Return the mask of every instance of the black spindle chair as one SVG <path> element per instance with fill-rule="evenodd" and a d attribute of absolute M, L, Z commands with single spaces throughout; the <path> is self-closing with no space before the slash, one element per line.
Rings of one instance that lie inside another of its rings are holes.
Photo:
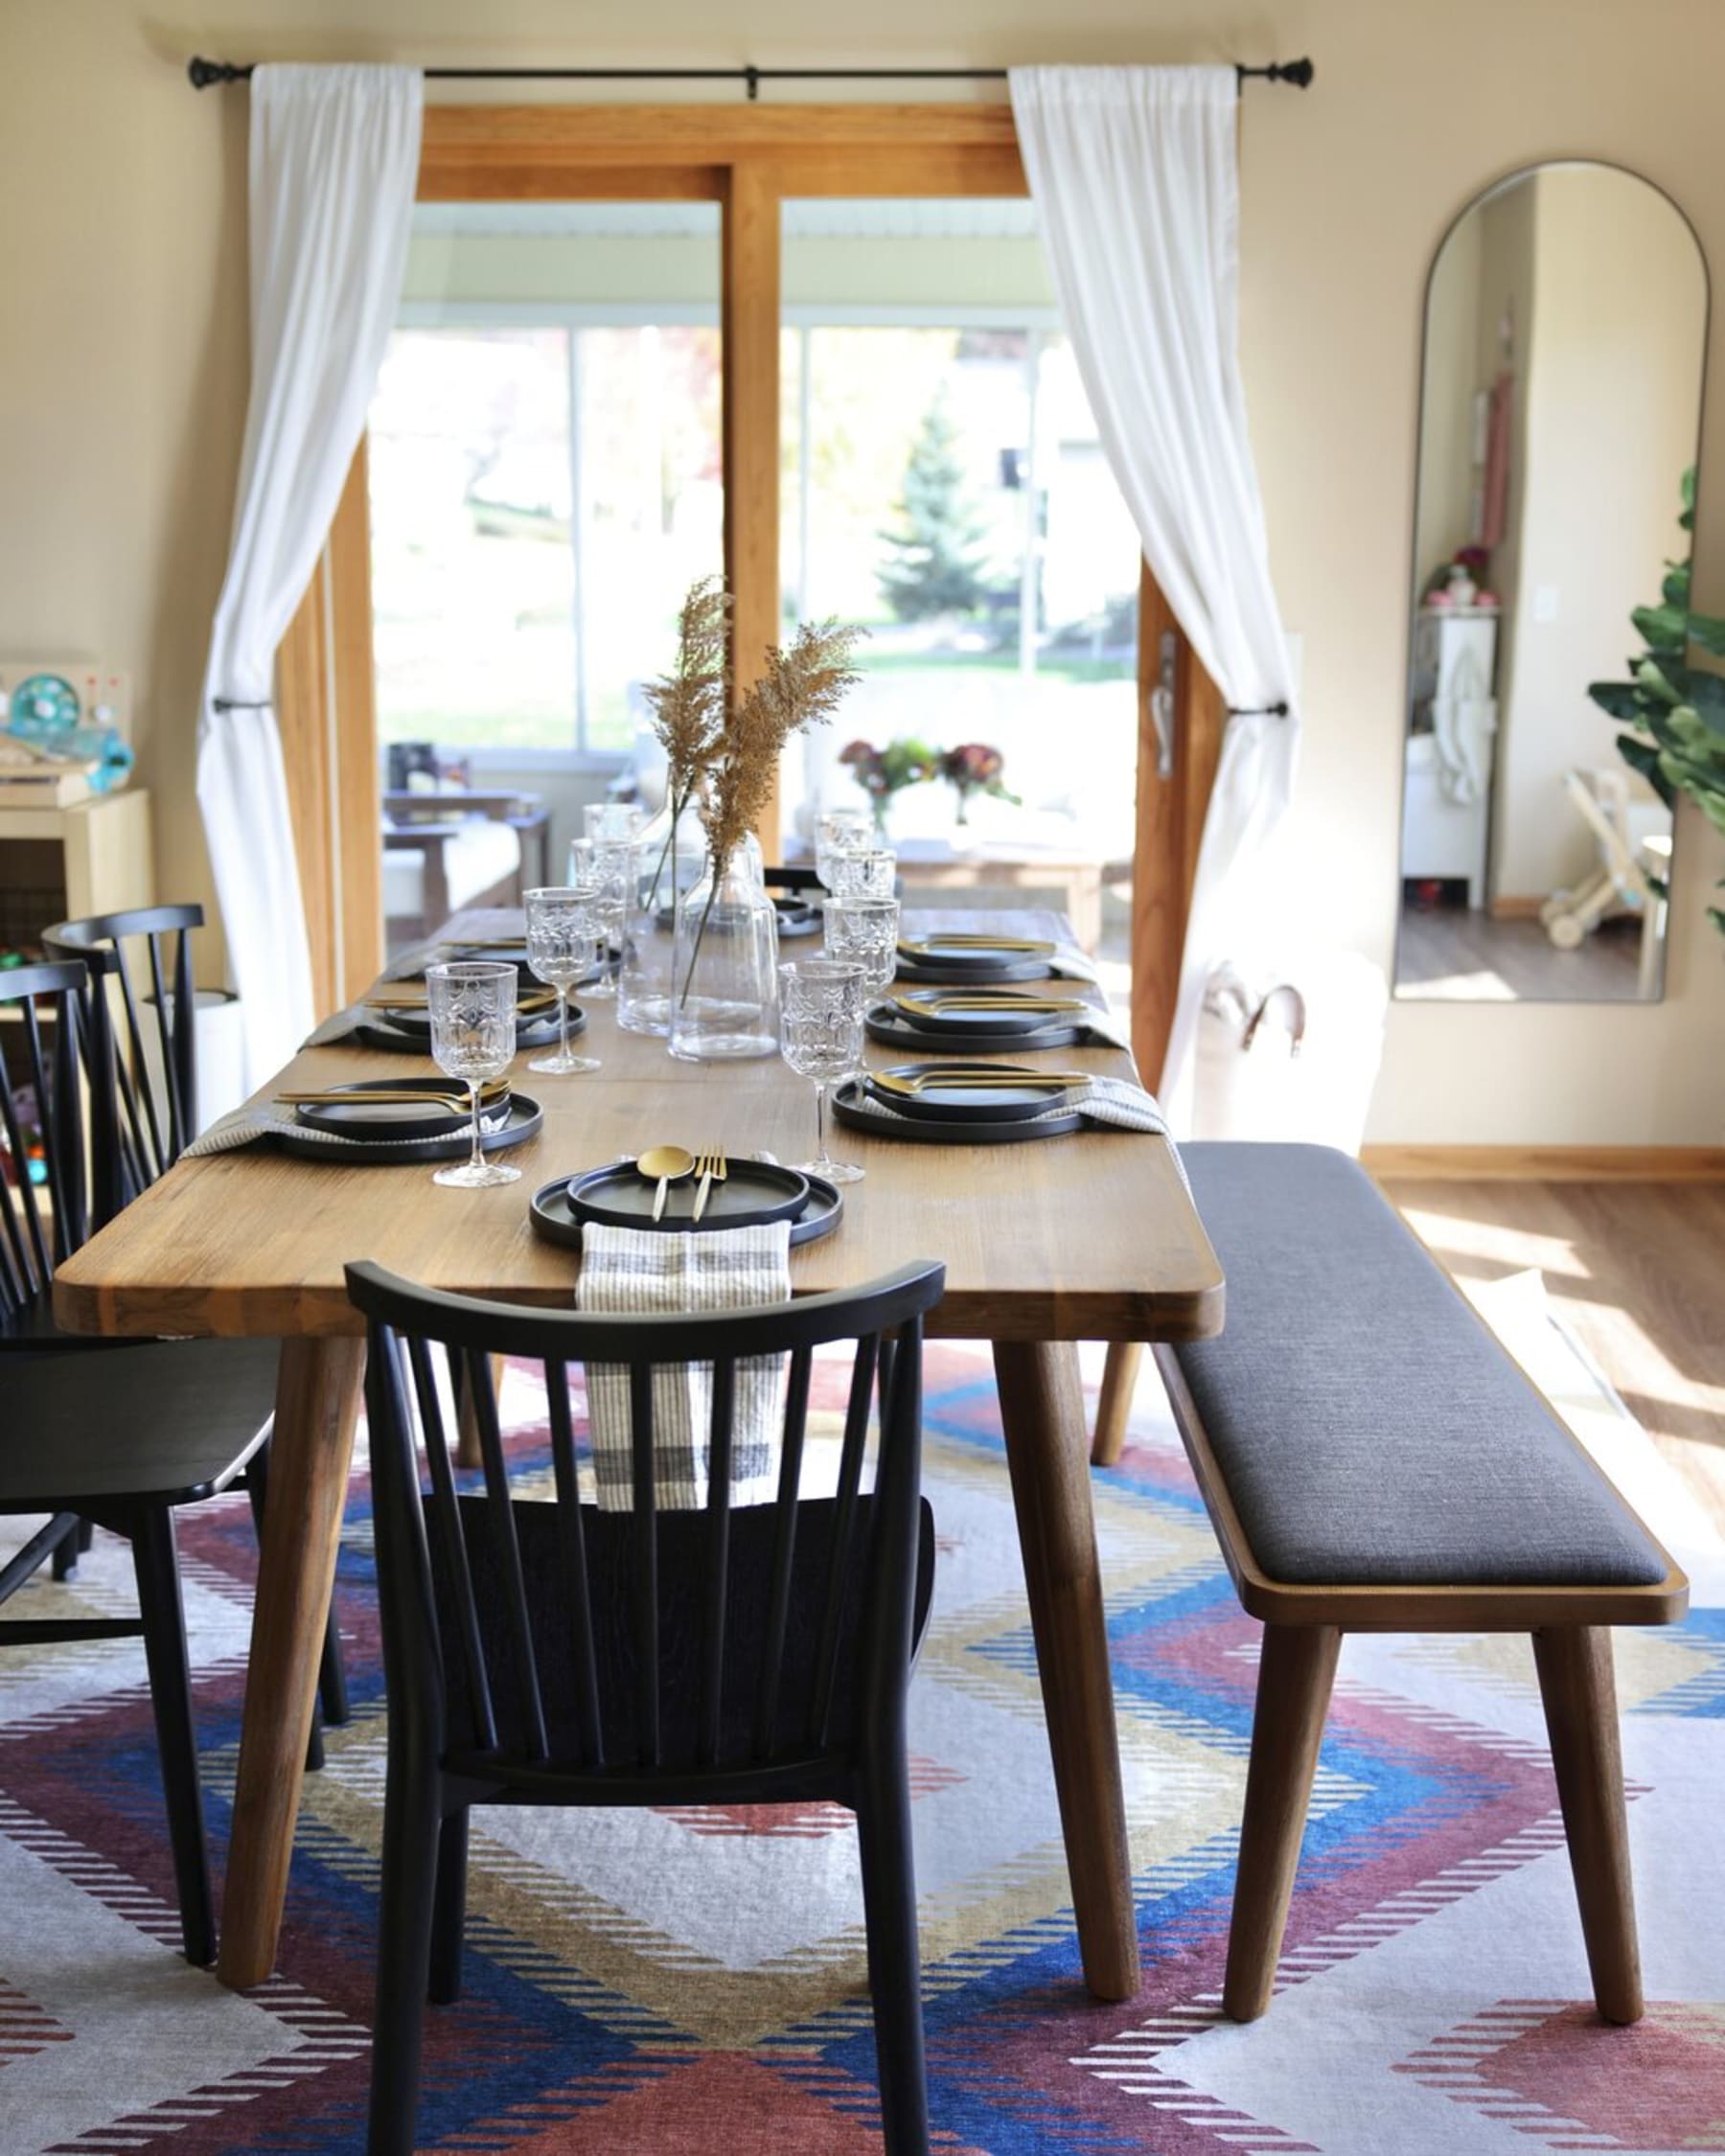
<path fill-rule="evenodd" d="M 85 1066 L 111 1093 L 109 1158 L 103 1161 L 96 1225 L 101 1225 L 174 1164 L 197 1130 L 197 1078 L 192 931 L 204 924 L 201 905 L 175 904 L 61 922 L 44 931 L 43 944 L 51 959 L 79 962 L 87 975 L 80 997 L 86 1046 Z M 221 1368 L 232 1392 L 234 1429 L 249 1431 L 272 1423 L 279 1344 L 268 1340 L 224 1342 Z M 323 1763 L 321 1724 L 343 1725 L 351 1716 L 337 1625 L 332 1611 L 319 1669 L 319 1717 L 314 1720 L 307 1757 L 313 1769 Z M 101 1343 L 56 1330 L 43 1280 L 18 1329 L 33 1345 L 58 1344 L 88 1351 Z M 268 1434 L 242 1479 L 260 1525 L 268 1487 Z M 70 1577 L 80 1547 L 88 1547 L 87 1524 L 61 1540 L 53 1559 L 56 1577 Z M 141 998 L 128 943 L 149 984 Z"/>
<path fill-rule="evenodd" d="M 266 1441 L 270 1394 L 256 1394 L 249 1411 L 241 1411 L 256 1359 L 247 1342 L 119 1342 L 80 1355 L 67 1338 L 46 1342 L 23 1322 L 49 1293 L 54 1268 L 119 1208 L 119 1092 L 103 1060 L 112 1039 L 90 1037 L 88 975 L 82 963 L 51 963 L 0 974 L 0 1117 L 18 1180 L 0 1174 L 0 1323 L 12 1328 L 12 1345 L 0 1362 L 0 1515 L 50 1515 L 0 1571 L 0 1604 L 93 1520 L 130 1540 L 139 1602 L 137 1619 L 9 1619 L 0 1626 L 0 1645 L 142 1636 L 145 1646 L 160 1755 L 185 1954 L 200 1966 L 215 1958 L 215 1937 L 172 1510 L 230 1487 Z M 26 1097 L 41 1135 L 46 1179 L 39 1192 L 27 1170 Z"/>
<path fill-rule="evenodd" d="M 923 1261 L 855 1291 L 724 1316 L 601 1317 L 538 1312 L 430 1292 L 365 1264 L 347 1268 L 349 1296 L 371 1321 L 366 1393 L 389 1722 L 370 2156 L 402 2156 L 413 2148 L 423 2004 L 458 1998 L 470 1806 L 479 1802 L 597 1806 L 837 1800 L 858 1816 L 883 2116 L 889 2156 L 925 2156 L 928 2131 L 906 1736 L 908 1686 L 927 1620 L 933 1568 L 933 1518 L 920 1495 L 921 1321 L 944 1292 L 944 1268 Z M 654 1502 L 654 1365 L 711 1362 L 710 1497 L 703 1511 L 657 1510 Z M 568 1384 L 571 1363 L 628 1366 L 632 1509 L 603 1511 L 580 1501 Z M 729 1472 L 736 1364 L 755 1355 L 789 1357 L 775 1502 L 733 1506 Z M 546 1377 L 554 1497 L 527 1502 L 515 1495 L 490 1378 L 494 1352 L 538 1360 Z M 835 1496 L 799 1499 L 814 1349 L 842 1341 L 855 1352 Z M 472 1389 L 482 1456 L 482 1488 L 459 1492 L 451 1468 L 435 1365 L 445 1358 Z M 872 1491 L 862 1487 L 870 1407 L 880 1389 L 880 1437 Z"/>

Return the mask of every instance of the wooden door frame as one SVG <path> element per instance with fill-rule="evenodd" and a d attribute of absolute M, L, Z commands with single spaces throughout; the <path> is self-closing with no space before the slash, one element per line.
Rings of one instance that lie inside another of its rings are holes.
<path fill-rule="evenodd" d="M 722 207 L 723 437 L 725 462 L 724 564 L 733 598 L 733 671 L 742 689 L 779 632 L 779 247 L 783 201 L 799 197 L 1024 196 L 1028 190 L 1009 103 L 429 105 L 424 114 L 419 200 L 713 200 Z M 322 1007 L 355 994 L 381 962 L 382 940 L 368 532 L 361 446 L 325 559 L 281 652 L 279 707 Z M 1141 581 L 1138 814 L 1132 917 L 1133 1041 L 1141 1070 L 1154 1083 L 1166 1041 L 1199 836 L 1220 743 L 1221 705 L 1181 636 L 1174 780 L 1161 781 L 1150 715 L 1157 638 L 1172 619 L 1147 569 Z M 781 837 L 776 800 L 760 834 L 770 859 Z M 341 813 L 330 838 L 329 790 L 338 759 Z"/>

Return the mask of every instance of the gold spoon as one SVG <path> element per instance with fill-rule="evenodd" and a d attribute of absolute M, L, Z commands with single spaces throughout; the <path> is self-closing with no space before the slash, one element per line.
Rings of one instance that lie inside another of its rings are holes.
<path fill-rule="evenodd" d="M 666 1201 L 669 1183 L 673 1181 L 683 1180 L 695 1171 L 694 1156 L 682 1147 L 660 1145 L 649 1149 L 637 1157 L 635 1163 L 637 1173 L 650 1180 L 656 1180 L 657 1185 L 651 1217 L 656 1224 L 661 1219 Z"/>

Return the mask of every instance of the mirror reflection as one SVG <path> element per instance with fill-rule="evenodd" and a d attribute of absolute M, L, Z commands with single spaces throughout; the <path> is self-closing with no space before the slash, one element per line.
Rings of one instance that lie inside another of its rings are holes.
<path fill-rule="evenodd" d="M 1661 604 L 1662 587 L 1690 554 L 1684 493 L 1696 458 L 1707 309 L 1706 268 L 1690 227 L 1668 197 L 1637 176 L 1605 165 L 1565 162 L 1523 172 L 1483 195 L 1453 224 L 1435 260 L 1427 290 L 1414 562 L 1415 581 L 1405 733 L 1396 993 L 1405 998 L 1466 1000 L 1639 1000 L 1661 995 L 1672 815 L 1647 778 L 1618 752 L 1618 725 L 1589 694 L 1590 684 L 1623 680 L 1646 645 L 1630 613 Z"/>

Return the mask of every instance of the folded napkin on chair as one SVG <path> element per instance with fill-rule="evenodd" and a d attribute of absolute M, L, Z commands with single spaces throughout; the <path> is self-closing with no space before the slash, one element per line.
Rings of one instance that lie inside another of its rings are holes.
<path fill-rule="evenodd" d="M 586 1224 L 575 1303 L 582 1312 L 622 1315 L 688 1313 L 694 1315 L 756 1307 L 791 1298 L 788 1221 L 705 1232 L 665 1232 Z M 712 1378 L 710 1363 L 657 1365 L 653 1376 L 656 1497 L 660 1510 L 702 1509 L 707 1502 Z M 784 1389 L 784 1359 L 769 1357 L 741 1360 L 734 1372 L 730 1500 L 739 1505 L 770 1502 L 777 1494 Z M 599 1508 L 632 1510 L 630 1379 L 627 1365 L 595 1365 L 588 1367 L 588 1410 Z"/>

